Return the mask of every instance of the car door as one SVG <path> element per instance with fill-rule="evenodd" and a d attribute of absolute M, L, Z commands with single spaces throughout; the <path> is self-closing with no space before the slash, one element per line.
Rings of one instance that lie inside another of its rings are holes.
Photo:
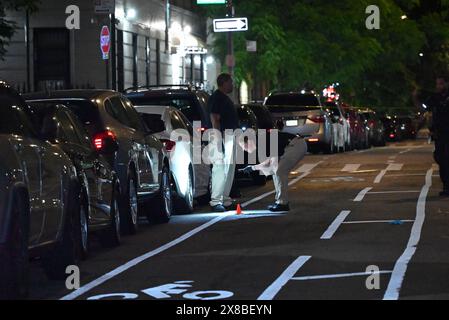
<path fill-rule="evenodd" d="M 140 193 L 154 192 L 158 190 L 159 186 L 158 175 L 159 177 L 159 161 L 160 143 L 151 135 L 137 111 L 129 100 L 124 97 L 121 97 L 122 103 L 125 109 L 130 122 L 131 127 L 134 129 L 134 142 L 138 152 L 138 157 L 140 180 Z"/>
<path fill-rule="evenodd" d="M 39 153 L 39 145 L 34 142 L 35 135 L 34 131 L 30 126 L 26 124 L 28 121 L 17 107 L 22 103 L 17 95 L 5 95 L 0 97 L 1 114 L 0 121 L 2 132 L 14 134 L 9 137 L 9 142 L 16 157 L 24 178 L 24 182 L 27 186 L 30 203 L 30 226 L 29 245 L 32 247 L 39 244 L 43 230 L 45 213 L 43 206 L 41 204 L 41 163 Z"/>
<path fill-rule="evenodd" d="M 89 219 L 91 223 L 95 225 L 108 223 L 110 215 L 110 207 L 112 200 L 113 189 L 111 172 L 106 161 L 99 155 L 95 154 L 91 146 L 89 137 L 83 126 L 76 116 L 68 112 L 61 112 L 60 119 L 64 121 L 63 130 L 71 142 L 70 146 L 74 153 L 78 155 L 78 162 L 77 167 L 81 168 L 84 173 L 83 177 L 90 206 L 89 211 L 90 214 Z"/>

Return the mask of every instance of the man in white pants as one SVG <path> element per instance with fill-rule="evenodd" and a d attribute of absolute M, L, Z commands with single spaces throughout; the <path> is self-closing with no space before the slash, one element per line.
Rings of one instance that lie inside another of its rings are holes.
<path fill-rule="evenodd" d="M 231 189 L 233 184 L 235 172 L 235 154 L 236 150 L 234 134 L 234 130 L 238 128 L 238 116 L 234 104 L 228 95 L 233 92 L 233 82 L 232 77 L 228 74 L 224 73 L 217 78 L 218 90 L 213 93 L 208 102 L 208 107 L 211 114 L 211 121 L 214 129 L 222 133 L 224 140 L 212 143 L 212 147 L 214 155 L 212 155 L 213 160 L 211 201 L 210 204 L 213 211 L 218 212 L 224 212 L 232 208 L 233 202 L 230 196 Z M 224 134 L 227 130 L 229 134 Z"/>
<path fill-rule="evenodd" d="M 279 132 L 277 144 L 278 150 L 278 154 L 273 156 L 272 155 L 265 161 L 259 165 L 249 166 L 241 170 L 243 172 L 249 174 L 254 171 L 258 171 L 267 176 L 271 176 L 272 174 L 276 192 L 275 198 L 276 202 L 268 207 L 269 210 L 273 212 L 286 212 L 290 211 L 288 192 L 288 181 L 289 173 L 298 166 L 299 162 L 304 158 L 307 152 L 307 144 L 302 136 L 283 132 Z M 254 152 L 257 148 L 255 142 L 250 140 L 239 142 L 239 144 L 244 150 L 250 153 Z M 270 150 L 270 142 L 275 144 L 275 141 L 271 141 L 267 138 L 267 150 Z"/>

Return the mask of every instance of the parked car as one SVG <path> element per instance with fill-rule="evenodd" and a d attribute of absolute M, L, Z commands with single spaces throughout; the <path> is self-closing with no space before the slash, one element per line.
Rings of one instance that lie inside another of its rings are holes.
<path fill-rule="evenodd" d="M 120 193 L 120 187 L 118 178 L 104 155 L 97 152 L 85 128 L 76 115 L 65 106 L 45 102 L 41 103 L 37 102 L 30 105 L 34 115 L 34 123 L 41 137 L 53 145 L 58 146 L 69 156 L 76 168 L 77 172 L 78 182 L 81 188 L 81 195 L 80 199 L 81 211 L 82 239 L 81 244 L 81 257 L 86 258 L 89 252 L 89 232 L 97 234 L 102 244 L 106 247 L 114 247 L 119 245 L 121 240 L 120 233 L 120 214 L 118 205 Z"/>
<path fill-rule="evenodd" d="M 370 141 L 371 145 L 378 146 L 385 146 L 386 144 L 385 134 L 385 130 L 382 122 L 377 115 L 376 112 L 370 109 L 364 109 L 362 111 L 366 119 L 366 122 L 370 130 L 369 129 L 370 137 Z"/>
<path fill-rule="evenodd" d="M 257 125 L 259 129 L 263 129 L 269 131 L 276 129 L 276 124 L 272 116 L 270 111 L 267 107 L 262 104 L 248 104 L 247 107 L 255 114 L 257 122 Z"/>
<path fill-rule="evenodd" d="M 45 102 L 50 102 L 64 105 L 77 115 L 87 129 L 91 140 L 99 153 L 104 155 L 118 176 L 121 188 L 119 205 L 121 228 L 123 234 L 135 234 L 138 227 L 138 215 L 145 214 L 150 221 L 168 222 L 173 211 L 171 177 L 168 158 L 162 144 L 145 125 L 132 104 L 128 99 L 118 92 L 106 90 L 64 90 L 47 93 L 34 93 L 26 96 L 30 103 Z"/>
<path fill-rule="evenodd" d="M 129 100 L 135 105 L 171 106 L 181 111 L 192 124 L 196 121 L 200 121 L 202 130 L 203 132 L 213 127 L 212 126 L 209 113 L 207 106 L 209 96 L 205 91 L 197 89 L 188 85 L 168 85 L 164 86 L 149 86 L 126 89 L 125 93 Z"/>
<path fill-rule="evenodd" d="M 417 137 L 417 133 L 418 129 L 417 126 L 418 125 L 415 119 L 409 116 L 402 116 L 398 118 L 399 125 L 402 132 L 403 137 L 406 139 L 416 139 Z"/>
<path fill-rule="evenodd" d="M 339 151 L 343 152 L 351 149 L 351 143 L 350 126 L 345 114 L 342 109 L 339 103 L 334 101 L 329 101 L 324 104 L 328 111 L 334 119 L 334 128 L 337 132 L 338 140 L 337 146 Z"/>
<path fill-rule="evenodd" d="M 334 128 L 334 121 L 330 115 L 321 104 L 319 96 L 312 91 L 304 91 L 300 92 L 291 92 L 287 93 L 283 92 L 270 94 L 266 99 L 264 105 L 268 107 L 275 121 L 281 120 L 284 125 L 284 131 L 288 131 L 291 129 L 300 130 L 307 125 L 319 125 L 319 131 L 311 137 L 307 139 L 309 150 L 314 153 L 321 151 L 328 153 L 334 153 L 337 149 L 338 138 L 337 133 Z"/>
<path fill-rule="evenodd" d="M 202 145 L 195 146 L 193 142 L 194 134 L 192 125 L 185 115 L 175 108 L 162 106 L 136 106 L 137 111 L 140 113 L 147 126 L 154 132 L 156 137 L 162 141 L 169 154 L 170 167 L 176 188 L 176 194 L 178 195 L 177 208 L 180 212 L 187 213 L 192 213 L 194 206 L 194 199 L 199 199 L 201 203 L 206 202 L 201 198 L 207 198 L 209 194 L 209 186 L 211 175 L 211 166 L 201 161 L 194 161 L 194 153 L 198 155 L 198 160 L 201 160 L 202 149 Z M 170 138 L 175 130 L 182 130 L 185 134 L 175 140 Z"/>
<path fill-rule="evenodd" d="M 350 128 L 351 142 L 351 149 L 359 149 L 357 150 L 365 149 L 369 147 L 369 133 L 364 120 L 361 116 L 357 109 L 346 105 L 344 108 L 349 124 Z"/>
<path fill-rule="evenodd" d="M 79 202 L 80 194 L 76 170 L 68 156 L 60 148 L 40 139 L 30 120 L 31 112 L 22 97 L 5 83 L 0 81 L 0 152 L 2 156 L 0 160 L 0 299 L 22 298 L 27 295 L 29 258 L 40 256 L 47 276 L 52 279 L 64 279 L 66 266 L 76 264 L 79 258 L 78 254 L 81 243 L 82 228 Z"/>
<path fill-rule="evenodd" d="M 239 128 L 244 132 L 250 129 L 254 130 L 256 134 L 256 140 L 258 143 L 258 130 L 263 128 L 259 128 L 258 121 L 256 115 L 249 106 L 243 105 L 236 105 L 237 114 L 239 119 Z M 252 160 L 250 155 L 246 152 L 242 151 L 243 159 L 243 163 L 238 163 L 236 169 L 236 178 L 241 178 L 246 176 L 238 172 L 240 168 L 241 169 L 249 165 L 254 165 L 260 162 L 259 160 L 258 153 L 254 154 L 255 162 L 249 160 Z M 262 175 L 257 171 L 251 174 L 251 178 L 254 184 L 261 186 L 266 184 L 267 180 L 266 176 Z M 269 150 L 266 151 L 269 152 Z"/>
<path fill-rule="evenodd" d="M 396 141 L 401 141 L 404 139 L 403 132 L 400 128 L 400 124 L 396 116 L 387 116 L 381 119 L 384 125 L 385 129 L 386 139 L 389 141 L 393 141 L 398 142 Z"/>

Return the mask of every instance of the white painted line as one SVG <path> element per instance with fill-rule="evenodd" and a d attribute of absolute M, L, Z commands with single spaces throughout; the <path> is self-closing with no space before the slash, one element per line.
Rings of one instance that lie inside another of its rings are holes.
<path fill-rule="evenodd" d="M 385 177 L 389 178 L 396 177 L 406 177 L 419 176 L 421 177 L 426 175 L 424 174 L 399 174 L 395 175 L 386 175 Z"/>
<path fill-rule="evenodd" d="M 399 152 L 400 155 L 402 155 L 409 152 L 413 150 L 414 149 L 409 149 Z"/>
<path fill-rule="evenodd" d="M 386 168 L 384 171 L 383 169 L 375 179 L 374 182 L 375 184 L 379 184 L 387 172 Z"/>
<path fill-rule="evenodd" d="M 403 164 L 399 164 L 393 163 L 395 164 L 389 164 L 389 165 L 386 170 L 389 171 L 401 171 L 404 165 Z"/>
<path fill-rule="evenodd" d="M 132 260 L 131 260 L 124 264 L 85 285 L 78 289 L 63 297 L 59 300 L 73 300 L 111 279 L 128 270 L 140 263 L 177 245 L 192 237 L 202 231 L 206 229 L 228 217 L 233 215 L 232 211 L 223 214 L 208 222 L 196 228 L 176 239 L 158 248 Z M 241 205 L 243 208 L 268 196 L 275 193 L 275 191 L 269 192 L 246 202 Z M 295 184 L 311 173 L 310 171 L 294 179 L 289 184 L 289 186 Z M 315 166 L 321 163 L 319 161 Z"/>
<path fill-rule="evenodd" d="M 348 164 L 340 171 L 345 172 L 353 172 L 358 171 L 361 165 L 362 164 Z"/>
<path fill-rule="evenodd" d="M 384 300 L 398 300 L 408 265 L 416 251 L 421 237 L 422 228 L 425 220 L 427 196 L 432 185 L 432 181 L 433 169 L 431 169 L 427 172 L 425 185 L 423 186 L 417 205 L 416 214 L 416 218 L 412 228 L 408 244 L 403 253 L 396 263 L 386 291 L 384 295 Z"/>
<path fill-rule="evenodd" d="M 296 170 L 297 172 L 304 173 L 312 171 L 315 167 L 319 165 L 321 162 L 313 164 L 304 164 Z"/>
<path fill-rule="evenodd" d="M 372 221 L 349 221 L 341 223 L 343 224 L 366 224 L 383 223 L 392 223 L 395 221 L 393 220 L 374 220 Z M 412 223 L 415 221 L 413 220 L 400 220 L 401 222 L 406 223 Z"/>
<path fill-rule="evenodd" d="M 410 193 L 419 193 L 422 191 L 382 191 L 380 192 L 369 192 L 369 194 L 393 194 Z"/>
<path fill-rule="evenodd" d="M 193 236 L 197 234 L 207 228 L 219 222 L 231 214 L 230 213 L 218 217 L 210 221 L 174 240 L 156 249 L 134 259 L 122 265 L 87 284 L 82 287 L 63 297 L 59 300 L 72 300 L 86 293 L 96 287 L 115 277 L 140 263 L 154 256 L 175 246 Z"/>
<path fill-rule="evenodd" d="M 368 192 L 372 190 L 373 189 L 372 187 L 368 187 L 368 188 L 363 189 L 357 196 L 353 201 L 355 202 L 359 202 L 363 201 L 363 200 Z"/>
<path fill-rule="evenodd" d="M 261 294 L 257 300 L 266 301 L 273 300 L 280 291 L 294 276 L 298 271 L 312 256 L 300 256 L 280 275 L 278 279 L 277 279 Z"/>
<path fill-rule="evenodd" d="M 349 273 L 340 274 L 324 275 L 311 276 L 297 277 L 290 279 L 293 280 L 298 281 L 319 280 L 328 279 L 345 278 L 352 277 L 365 276 L 369 276 L 379 274 L 390 274 L 393 272 L 391 271 L 381 271 L 377 272 L 369 272 Z"/>
<path fill-rule="evenodd" d="M 333 222 L 321 237 L 320 239 L 323 240 L 327 240 L 331 239 L 340 226 L 344 221 L 350 213 L 352 211 L 342 211 Z"/>

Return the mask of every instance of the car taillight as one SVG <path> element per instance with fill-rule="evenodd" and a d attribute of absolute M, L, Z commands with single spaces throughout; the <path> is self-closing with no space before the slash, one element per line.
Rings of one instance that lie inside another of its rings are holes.
<path fill-rule="evenodd" d="M 395 134 L 390 134 L 389 137 L 393 139 L 394 137 L 395 139 Z"/>
<path fill-rule="evenodd" d="M 375 125 L 375 121 L 374 120 L 370 120 L 368 123 L 370 127 L 373 127 Z"/>
<path fill-rule="evenodd" d="M 174 149 L 176 145 L 176 142 L 170 140 L 162 139 L 161 141 L 164 147 L 167 152 L 172 152 Z"/>
<path fill-rule="evenodd" d="M 203 133 L 209 129 L 205 127 L 202 127 L 197 129 L 199 133 L 200 132 Z"/>
<path fill-rule="evenodd" d="M 100 151 L 104 149 L 106 144 L 106 140 L 112 139 L 110 140 L 116 141 L 116 137 L 115 134 L 111 131 L 105 131 L 96 134 L 93 139 L 95 149 L 98 151 Z"/>
<path fill-rule="evenodd" d="M 309 116 L 308 119 L 309 120 L 316 123 L 324 123 L 325 119 L 324 120 L 324 116 L 320 115 L 316 115 L 312 116 Z"/>

